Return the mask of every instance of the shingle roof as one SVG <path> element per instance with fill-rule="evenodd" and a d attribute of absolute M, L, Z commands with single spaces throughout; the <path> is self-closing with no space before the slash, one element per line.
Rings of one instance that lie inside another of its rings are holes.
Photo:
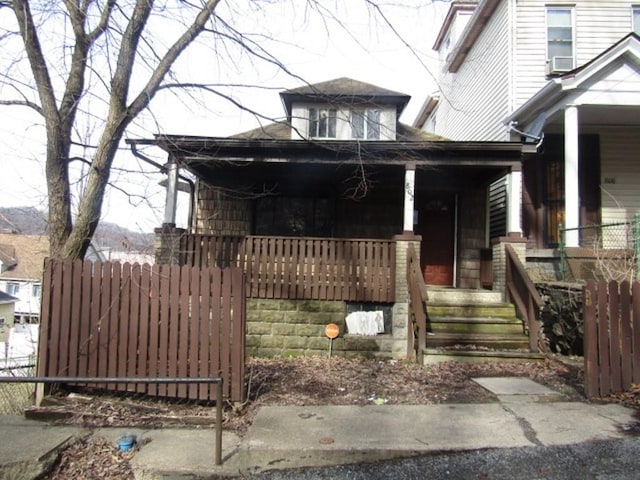
<path fill-rule="evenodd" d="M 282 92 L 281 95 L 299 94 L 313 96 L 317 95 L 322 96 L 346 96 L 369 97 L 405 97 L 410 98 L 410 96 L 403 93 L 383 88 L 375 85 L 345 77 L 340 78 L 309 85 L 299 87 Z"/>
<path fill-rule="evenodd" d="M 234 135 L 230 138 L 248 139 L 291 140 L 291 127 L 288 123 L 282 122 L 277 122 Z M 447 139 L 443 137 L 417 129 L 408 125 L 398 122 L 397 127 L 397 141 L 446 141 Z"/>
<path fill-rule="evenodd" d="M 0 304 L 4 304 L 13 303 L 19 300 L 18 298 L 11 295 L 5 292 L 0 290 Z"/>
<path fill-rule="evenodd" d="M 42 276 L 44 260 L 49 254 L 49 240 L 48 236 L 33 235 L 24 235 L 8 233 L 0 233 L 0 245 L 13 247 L 14 252 L 13 256 L 17 262 L 14 268 L 0 273 L 0 278 L 9 279 L 40 280 Z"/>
<path fill-rule="evenodd" d="M 394 105 L 398 114 L 402 112 L 411 98 L 409 95 L 380 87 L 375 85 L 345 77 L 287 90 L 280 93 L 288 118 L 290 118 L 292 103 L 298 101 L 335 102 L 355 104 L 363 104 Z"/>

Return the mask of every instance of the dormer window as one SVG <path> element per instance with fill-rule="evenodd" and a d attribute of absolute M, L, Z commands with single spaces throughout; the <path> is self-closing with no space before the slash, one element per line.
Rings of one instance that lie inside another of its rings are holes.
<path fill-rule="evenodd" d="M 367 109 L 365 110 L 356 110 L 352 111 L 351 118 L 352 138 L 359 139 L 376 140 L 380 140 L 381 120 L 381 110 L 377 109 Z"/>
<path fill-rule="evenodd" d="M 337 109 L 329 108 L 309 108 L 309 131 L 308 133 L 310 138 L 336 138 L 336 125 Z"/>

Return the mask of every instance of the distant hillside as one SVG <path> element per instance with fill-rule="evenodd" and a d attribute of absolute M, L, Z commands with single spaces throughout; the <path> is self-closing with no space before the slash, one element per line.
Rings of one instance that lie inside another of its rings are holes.
<path fill-rule="evenodd" d="M 131 231 L 115 224 L 104 222 L 100 222 L 94 238 L 94 244 L 101 249 L 109 249 L 117 251 L 150 253 L 153 249 L 154 234 Z M 27 235 L 48 235 L 48 224 L 46 214 L 33 207 L 0 207 L 0 232 L 14 232 Z"/>

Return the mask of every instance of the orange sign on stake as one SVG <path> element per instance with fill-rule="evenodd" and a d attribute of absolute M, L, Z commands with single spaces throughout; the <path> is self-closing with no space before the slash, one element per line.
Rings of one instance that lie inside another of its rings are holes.
<path fill-rule="evenodd" d="M 325 331 L 325 335 L 329 338 L 331 339 L 335 339 L 339 334 L 339 326 L 335 324 L 331 323 L 326 326 Z"/>

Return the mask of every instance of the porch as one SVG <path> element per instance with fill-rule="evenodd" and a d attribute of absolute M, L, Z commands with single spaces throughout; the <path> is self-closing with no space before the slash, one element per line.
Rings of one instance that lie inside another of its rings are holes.
<path fill-rule="evenodd" d="M 525 333 L 529 326 L 516 316 L 514 305 L 503 301 L 501 292 L 459 289 L 428 289 L 433 296 L 428 304 L 426 297 L 416 297 L 416 292 L 427 292 L 419 260 L 421 239 L 414 235 L 399 235 L 390 240 L 262 236 L 218 236 L 186 233 L 176 229 L 172 238 L 166 230 L 162 236 L 158 254 L 172 255 L 176 264 L 200 267 L 239 267 L 245 274 L 245 287 L 247 304 L 247 354 L 254 356 L 272 356 L 326 355 L 330 348 L 336 355 L 390 358 L 415 358 L 421 361 L 424 352 L 438 359 L 434 349 L 441 347 L 479 346 L 481 350 L 511 350 L 510 358 L 517 356 L 512 351 L 527 349 L 529 341 Z M 351 331 L 347 321 L 354 312 L 379 312 L 384 322 L 375 335 Z M 340 335 L 331 341 L 324 335 L 327 324 L 338 324 Z M 423 312 L 423 326 L 416 324 L 416 312 Z M 427 328 L 435 334 L 427 340 Z M 426 309 L 431 311 L 430 324 L 426 324 L 429 314 Z M 456 300 L 452 305 L 446 305 L 452 298 Z"/>

